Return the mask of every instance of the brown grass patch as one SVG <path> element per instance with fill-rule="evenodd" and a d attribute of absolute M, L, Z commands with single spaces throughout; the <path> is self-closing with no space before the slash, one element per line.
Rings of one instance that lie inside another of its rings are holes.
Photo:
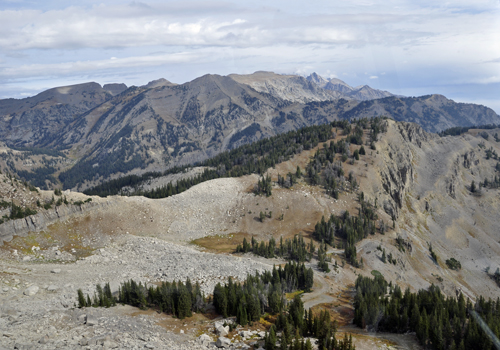
<path fill-rule="evenodd" d="M 211 252 L 222 253 L 234 253 L 238 244 L 242 244 L 244 237 L 250 244 L 251 235 L 247 233 L 240 232 L 231 234 L 221 235 L 208 236 L 191 241 L 191 243 L 196 245 L 202 247 Z"/>

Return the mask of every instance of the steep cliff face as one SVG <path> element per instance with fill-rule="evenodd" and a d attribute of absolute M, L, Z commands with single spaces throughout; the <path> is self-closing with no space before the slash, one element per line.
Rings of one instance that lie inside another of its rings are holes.
<path fill-rule="evenodd" d="M 381 140 L 377 144 L 377 152 L 381 154 L 381 159 L 375 168 L 378 173 L 381 185 L 384 191 L 380 192 L 380 196 L 379 201 L 389 216 L 394 219 L 398 218 L 404 205 L 404 199 L 407 193 L 410 189 L 415 179 L 415 172 L 414 149 L 421 147 L 423 142 L 427 142 L 429 139 L 437 137 L 436 135 L 427 133 L 418 125 L 411 123 L 397 123 L 388 119 L 386 122 L 387 134 L 380 136 Z"/>
<path fill-rule="evenodd" d="M 52 224 L 74 218 L 78 216 L 85 215 L 97 211 L 106 209 L 114 204 L 112 201 L 103 201 L 99 202 L 91 202 L 78 205 L 65 205 L 46 210 L 42 210 L 38 213 L 21 219 L 11 220 L 0 225 L 0 246 L 5 241 L 9 241 L 15 236 L 25 237 L 29 232 L 38 232 L 46 230 Z"/>

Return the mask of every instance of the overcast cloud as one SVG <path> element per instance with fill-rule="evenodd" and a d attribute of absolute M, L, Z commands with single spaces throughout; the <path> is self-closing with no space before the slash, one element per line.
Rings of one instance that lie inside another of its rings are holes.
<path fill-rule="evenodd" d="M 438 92 L 458 101 L 486 104 L 500 114 L 500 0 L 474 1 L 456 0 L 452 2 L 388 0 L 384 1 L 361 0 L 344 2 L 320 1 L 303 2 L 293 1 L 135 1 L 126 3 L 118 1 L 43 1 L 4 0 L 0 9 L 0 98 L 28 96 L 51 87 L 91 81 L 100 83 L 121 82 L 131 85 L 143 85 L 152 79 L 165 78 L 179 84 L 205 74 L 249 73 L 260 70 L 307 75 L 314 72 L 326 77 L 338 77 L 353 86 L 365 84 L 399 94 L 414 96 Z"/>

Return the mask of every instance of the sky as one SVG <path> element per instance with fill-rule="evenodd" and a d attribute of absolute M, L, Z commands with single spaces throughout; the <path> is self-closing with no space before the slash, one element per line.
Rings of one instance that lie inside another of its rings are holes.
<path fill-rule="evenodd" d="M 352 86 L 365 85 L 407 96 L 417 96 L 438 93 L 459 102 L 470 102 L 486 105 L 500 114 L 500 0 L 407 1 L 401 0 L 298 1 L 294 0 L 211 1 L 136 1 L 0 0 L 0 98 L 21 98 L 31 96 L 49 88 L 93 81 L 100 83 L 122 83 L 139 86 L 161 77 L 175 83 L 183 83 L 205 74 L 247 74 L 261 70 L 285 74 L 308 75 L 314 71 L 325 78 L 339 78 Z"/>

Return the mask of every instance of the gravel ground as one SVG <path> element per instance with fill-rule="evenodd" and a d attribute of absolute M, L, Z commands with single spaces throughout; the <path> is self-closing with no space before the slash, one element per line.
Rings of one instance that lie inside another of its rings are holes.
<path fill-rule="evenodd" d="M 33 349 L 72 349 L 84 348 L 91 349 L 110 348 L 133 349 L 145 348 L 158 349 L 184 349 L 207 348 L 195 342 L 193 335 L 175 335 L 156 325 L 157 319 L 147 315 L 133 316 L 122 313 L 129 308 L 130 313 L 136 309 L 122 306 L 106 309 L 75 309 L 77 288 L 81 288 L 83 292 L 93 294 L 96 284 L 110 282 L 112 289 L 117 290 L 120 282 L 129 279 L 149 283 L 160 281 L 184 280 L 188 277 L 194 282 L 199 282 L 205 294 L 211 294 L 216 283 L 225 281 L 230 276 L 237 279 L 243 279 L 250 273 L 272 269 L 271 265 L 249 259 L 208 253 L 155 238 L 127 235 L 120 238 L 105 248 L 98 249 L 94 255 L 69 263 L 38 263 L 33 257 L 27 262 L 21 252 L 1 261 L 0 328 L 0 345 L 6 348 Z M 87 317 L 96 324 L 89 327 Z M 48 254 L 38 250 L 35 254 Z"/>

